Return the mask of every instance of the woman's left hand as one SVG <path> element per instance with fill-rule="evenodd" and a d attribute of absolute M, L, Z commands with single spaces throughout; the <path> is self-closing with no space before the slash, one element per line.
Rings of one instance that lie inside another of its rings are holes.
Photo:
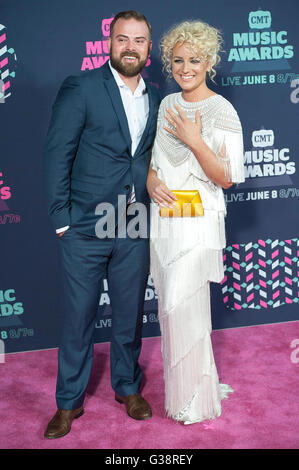
<path fill-rule="evenodd" d="M 175 107 L 179 115 L 177 116 L 174 112 L 169 109 L 166 110 L 167 114 L 165 114 L 165 117 L 171 126 L 175 127 L 175 130 L 171 129 L 166 126 L 163 127 L 167 132 L 173 135 L 178 138 L 182 142 L 191 148 L 196 146 L 196 145 L 201 139 L 201 130 L 202 128 L 200 116 L 200 112 L 196 110 L 195 118 L 195 122 L 190 121 L 182 110 L 179 106 L 175 105 Z"/>

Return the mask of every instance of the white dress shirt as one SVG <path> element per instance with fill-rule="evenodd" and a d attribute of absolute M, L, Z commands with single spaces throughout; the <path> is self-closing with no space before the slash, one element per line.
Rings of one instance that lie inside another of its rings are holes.
<path fill-rule="evenodd" d="M 125 84 L 116 70 L 111 66 L 110 59 L 108 63 L 115 80 L 119 88 L 120 93 L 127 119 L 132 142 L 131 149 L 131 153 L 133 158 L 145 128 L 149 112 L 149 106 L 148 93 L 146 93 L 146 85 L 140 74 L 139 79 L 139 83 L 133 94 L 131 89 Z M 134 184 L 128 202 L 130 204 L 136 201 Z M 62 232 L 68 229 L 69 225 L 56 230 L 56 234 Z"/>
<path fill-rule="evenodd" d="M 120 92 L 127 119 L 132 142 L 131 151 L 132 157 L 134 155 L 144 131 L 148 117 L 149 111 L 149 106 L 148 95 L 146 92 L 145 94 L 146 86 L 144 81 L 140 74 L 139 84 L 133 94 L 131 90 L 123 81 L 116 70 L 112 67 L 109 59 L 109 65 Z M 129 203 L 135 202 L 135 192 L 134 185 L 129 199 Z"/>

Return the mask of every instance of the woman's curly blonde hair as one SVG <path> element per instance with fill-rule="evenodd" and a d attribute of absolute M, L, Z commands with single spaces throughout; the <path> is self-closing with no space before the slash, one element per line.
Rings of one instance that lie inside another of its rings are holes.
<path fill-rule="evenodd" d="M 223 41 L 220 31 L 204 22 L 194 20 L 192 21 L 185 21 L 180 24 L 173 26 L 169 31 L 165 33 L 160 42 L 161 56 L 164 71 L 168 74 L 168 78 L 172 77 L 171 63 L 173 50 L 176 45 L 185 43 L 199 56 L 210 62 L 211 68 L 208 73 L 211 80 L 214 82 L 214 78 L 216 74 L 214 67 L 220 62 L 220 54 Z"/>

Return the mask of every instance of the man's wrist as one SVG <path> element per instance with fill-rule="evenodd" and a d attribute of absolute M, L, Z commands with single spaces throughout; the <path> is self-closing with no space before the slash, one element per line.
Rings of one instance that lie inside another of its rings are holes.
<path fill-rule="evenodd" d="M 58 234 L 64 232 L 69 229 L 69 225 L 58 229 L 56 229 L 56 233 Z"/>

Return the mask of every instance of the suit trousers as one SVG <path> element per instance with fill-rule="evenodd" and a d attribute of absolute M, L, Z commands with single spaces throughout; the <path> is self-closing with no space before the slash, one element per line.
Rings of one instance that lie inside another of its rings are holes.
<path fill-rule="evenodd" d="M 110 354 L 111 382 L 113 390 L 122 396 L 138 393 L 142 376 L 138 360 L 141 349 L 142 317 L 145 292 L 149 270 L 149 247 L 148 238 L 108 238 L 102 239 L 77 232 L 72 226 L 59 240 L 62 257 L 65 309 L 63 315 L 62 331 L 58 359 L 58 371 L 56 391 L 56 400 L 58 409 L 75 409 L 82 406 L 91 372 L 93 357 L 93 337 L 101 290 L 100 286 L 103 278 L 107 278 L 112 312 L 112 324 Z"/>

